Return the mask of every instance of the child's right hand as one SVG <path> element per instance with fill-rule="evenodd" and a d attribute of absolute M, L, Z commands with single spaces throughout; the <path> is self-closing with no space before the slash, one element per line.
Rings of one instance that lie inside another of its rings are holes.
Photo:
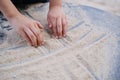
<path fill-rule="evenodd" d="M 20 14 L 20 15 L 10 17 L 8 18 L 7 16 L 8 20 L 15 30 L 24 38 L 25 38 L 26 41 L 31 45 L 36 47 L 43 44 L 44 43 L 43 38 L 41 34 L 41 31 L 40 30 L 44 27 L 40 24 L 41 23 L 37 21 L 26 17 L 24 15 Z"/>

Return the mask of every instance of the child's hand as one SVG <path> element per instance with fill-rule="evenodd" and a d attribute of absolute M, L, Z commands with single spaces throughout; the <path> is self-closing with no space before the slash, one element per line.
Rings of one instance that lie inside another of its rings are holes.
<path fill-rule="evenodd" d="M 42 37 L 40 29 L 44 28 L 43 27 L 39 22 L 32 19 L 28 18 L 23 15 L 19 14 L 21 15 L 19 15 L 12 17 L 8 18 L 9 21 L 13 27 L 14 28 L 15 28 L 18 33 L 24 38 L 25 38 L 26 41 L 30 43 L 30 45 L 37 47 L 38 46 L 43 44 L 43 37 Z"/>
<path fill-rule="evenodd" d="M 64 12 L 62 8 L 63 7 L 57 6 L 55 6 L 51 8 L 50 9 L 48 13 L 48 16 L 47 21 L 48 19 L 48 23 L 49 29 L 50 27 L 53 31 L 55 37 L 58 38 L 65 37 L 66 36 L 67 26 L 67 20 Z"/>

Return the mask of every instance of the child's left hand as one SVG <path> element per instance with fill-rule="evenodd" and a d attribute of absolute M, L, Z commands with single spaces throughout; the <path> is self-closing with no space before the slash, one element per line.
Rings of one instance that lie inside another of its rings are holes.
<path fill-rule="evenodd" d="M 58 6 L 55 6 L 51 8 L 50 9 L 48 13 L 48 17 L 47 17 L 49 29 L 50 27 L 53 31 L 54 36 L 57 38 L 61 38 L 66 36 L 67 26 L 67 19 L 63 10 L 62 7 Z"/>

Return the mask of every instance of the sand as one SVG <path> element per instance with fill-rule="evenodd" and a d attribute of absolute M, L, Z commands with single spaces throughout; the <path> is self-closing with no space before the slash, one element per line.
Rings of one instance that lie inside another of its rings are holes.
<path fill-rule="evenodd" d="M 68 19 L 69 27 L 67 37 L 62 39 L 56 39 L 52 36 L 52 32 L 48 29 L 47 24 L 46 17 L 48 10 L 48 3 L 44 4 L 35 4 L 30 6 L 29 5 L 27 9 L 20 11 L 27 16 L 37 20 L 41 22 L 45 27 L 45 28 L 42 32 L 45 39 L 45 45 L 44 45 L 40 47 L 36 48 L 29 46 L 23 38 L 15 32 L 2 15 L 0 18 L 3 19 L 0 25 L 1 25 L 0 31 L 0 35 L 3 34 L 0 37 L 0 80 L 111 80 L 113 79 L 109 78 L 112 63 L 110 61 L 111 56 L 115 55 L 117 53 L 113 52 L 110 56 L 111 50 L 110 45 L 114 45 L 114 48 L 117 47 L 117 37 L 112 33 L 111 32 L 91 24 L 90 20 L 84 11 L 80 6 L 79 4 L 85 4 L 86 2 L 89 6 L 94 3 L 92 6 L 103 9 L 109 11 L 114 14 L 119 15 L 119 11 L 117 12 L 112 11 L 112 7 L 109 7 L 112 5 L 107 4 L 106 0 L 103 7 L 103 3 L 99 0 L 97 1 L 93 0 L 93 2 L 85 0 L 85 2 L 81 3 L 82 1 L 75 0 L 79 2 L 77 2 L 67 1 L 63 4 L 64 10 L 68 15 Z M 112 4 L 113 6 L 117 6 L 117 4 Z"/>
<path fill-rule="evenodd" d="M 120 16 L 120 0 L 73 0 L 75 1 L 71 0 L 65 0 L 63 1 L 68 1 L 73 3 L 77 3 L 78 4 L 91 6 L 96 8 L 104 10 L 109 12 Z"/>

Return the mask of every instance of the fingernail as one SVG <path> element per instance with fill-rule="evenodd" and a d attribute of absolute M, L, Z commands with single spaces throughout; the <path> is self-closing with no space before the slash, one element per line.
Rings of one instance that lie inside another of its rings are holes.
<path fill-rule="evenodd" d="M 58 36 L 56 36 L 54 37 L 58 39 Z"/>
<path fill-rule="evenodd" d="M 63 36 L 65 37 L 67 35 L 64 34 Z"/>
<path fill-rule="evenodd" d="M 45 42 L 42 42 L 42 46 L 44 43 Z"/>
<path fill-rule="evenodd" d="M 53 26 L 49 25 L 49 29 L 50 28 Z"/>

